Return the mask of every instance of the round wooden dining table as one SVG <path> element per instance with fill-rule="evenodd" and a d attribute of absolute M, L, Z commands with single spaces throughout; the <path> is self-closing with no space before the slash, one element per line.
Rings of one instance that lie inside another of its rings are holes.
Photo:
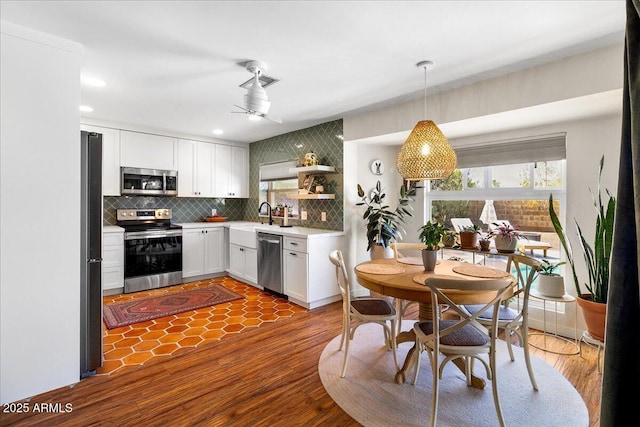
<path fill-rule="evenodd" d="M 423 283 L 429 275 L 443 275 L 454 276 L 464 280 L 478 280 L 492 278 L 510 278 L 516 284 L 516 279 L 511 274 L 489 267 L 449 260 L 439 260 L 433 272 L 427 272 L 422 265 L 399 262 L 394 259 L 377 259 L 358 264 L 355 268 L 355 273 L 359 284 L 371 291 L 382 295 L 399 299 L 415 301 L 419 302 L 419 320 L 428 320 L 432 319 L 432 302 L 430 289 Z M 452 290 L 447 292 L 447 296 L 454 302 L 458 304 L 471 304 L 486 303 L 493 298 L 494 292 L 478 291 L 460 291 Z M 402 366 L 395 376 L 395 381 L 402 384 L 406 381 L 407 373 L 414 364 L 415 345 L 408 353 Z M 415 334 L 412 328 L 408 331 L 402 331 L 397 337 L 397 343 L 408 342 L 415 342 Z M 472 385 L 477 388 L 485 388 L 485 381 L 481 378 L 472 376 Z M 452 361 L 461 371 L 465 372 L 464 363 L 459 358 Z"/>

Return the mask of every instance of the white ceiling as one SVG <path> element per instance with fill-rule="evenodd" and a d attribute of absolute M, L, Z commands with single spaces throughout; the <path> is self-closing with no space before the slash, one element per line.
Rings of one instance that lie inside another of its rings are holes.
<path fill-rule="evenodd" d="M 82 103 L 94 107 L 93 113 L 82 113 L 88 118 L 180 133 L 212 137 L 214 127 L 225 130 L 220 138 L 232 141 L 251 142 L 365 111 L 423 96 L 424 76 L 414 63 L 426 59 L 434 61 L 435 67 L 428 75 L 429 94 L 617 43 L 624 40 L 625 6 L 624 0 L 592 1 L 186 1 L 0 1 L 1 19 L 81 43 L 84 47 L 82 74 L 101 78 L 108 84 L 102 88 L 82 87 Z M 282 118 L 283 124 L 249 121 L 244 114 L 232 114 L 234 104 L 242 105 L 245 90 L 237 86 L 252 76 L 239 63 L 249 60 L 262 60 L 270 66 L 266 74 L 281 80 L 266 89 L 272 106 L 268 114 Z M 481 125 L 471 122 L 450 125 L 449 131 L 462 136 L 490 123 L 486 117 Z M 540 115 L 558 118 L 557 112 Z"/>

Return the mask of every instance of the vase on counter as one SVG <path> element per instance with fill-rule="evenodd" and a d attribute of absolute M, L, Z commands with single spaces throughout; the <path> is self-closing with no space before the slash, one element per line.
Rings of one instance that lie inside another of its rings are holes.
<path fill-rule="evenodd" d="M 421 250 L 423 265 L 427 272 L 434 271 L 437 262 L 437 258 L 438 250 L 423 249 Z"/>

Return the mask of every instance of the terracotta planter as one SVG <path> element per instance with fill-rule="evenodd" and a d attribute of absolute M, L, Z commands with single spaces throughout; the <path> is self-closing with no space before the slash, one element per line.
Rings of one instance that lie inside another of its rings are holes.
<path fill-rule="evenodd" d="M 593 338 L 602 342 L 605 342 L 605 331 L 606 309 L 606 304 L 592 302 L 590 294 L 582 294 L 580 298 L 577 298 L 578 305 L 582 310 L 588 332 L 591 336 Z"/>
<path fill-rule="evenodd" d="M 436 266 L 438 250 L 435 250 L 424 249 L 421 251 L 423 264 L 426 271 L 434 271 Z"/>
<path fill-rule="evenodd" d="M 497 235 L 495 238 L 495 244 L 497 252 L 506 253 L 514 253 L 517 246 L 517 238 L 510 238 L 505 236 Z"/>
<path fill-rule="evenodd" d="M 482 238 L 484 239 L 479 239 L 480 250 L 483 251 L 489 251 L 490 249 L 490 241 L 491 240 L 487 239 Z"/>
<path fill-rule="evenodd" d="M 465 232 L 461 232 L 459 233 L 460 239 L 460 244 L 462 248 L 467 249 L 475 249 L 477 246 L 477 242 L 478 234 L 476 233 Z"/>
<path fill-rule="evenodd" d="M 371 247 L 370 252 L 370 258 L 373 260 L 377 259 L 390 258 L 394 258 L 394 254 L 392 249 L 389 247 L 384 248 L 381 244 L 375 244 Z"/>
<path fill-rule="evenodd" d="M 449 248 L 454 246 L 456 241 L 455 235 L 453 234 L 445 234 L 442 238 L 442 242 L 445 247 Z"/>

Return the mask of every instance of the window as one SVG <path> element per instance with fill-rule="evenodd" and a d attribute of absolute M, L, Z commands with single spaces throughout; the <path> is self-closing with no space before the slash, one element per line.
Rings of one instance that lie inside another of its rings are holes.
<path fill-rule="evenodd" d="M 293 179 L 276 181 L 260 181 L 259 199 L 259 203 L 268 202 L 272 207 L 275 212 L 278 207 L 283 207 L 286 205 L 289 209 L 291 216 L 297 217 L 299 212 L 298 201 L 287 197 L 287 194 L 296 193 L 298 189 L 298 178 Z M 268 216 L 266 205 L 260 213 L 260 216 Z"/>

